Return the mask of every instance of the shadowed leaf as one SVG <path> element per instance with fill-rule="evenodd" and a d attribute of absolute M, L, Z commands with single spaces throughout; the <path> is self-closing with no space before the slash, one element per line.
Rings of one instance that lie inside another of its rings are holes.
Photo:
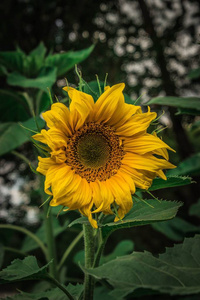
<path fill-rule="evenodd" d="M 197 235 L 193 238 L 186 238 L 182 244 L 176 245 L 172 248 L 167 248 L 165 253 L 155 257 L 150 252 L 139 253 L 141 252 L 134 252 L 130 255 L 120 257 L 101 266 L 94 269 L 84 270 L 98 279 L 106 279 L 115 289 L 111 294 L 121 299 L 139 288 L 156 290 L 162 293 L 166 293 L 172 295 L 186 295 L 195 294 L 200 292 L 200 259 L 199 255 L 200 247 L 200 235 Z"/>

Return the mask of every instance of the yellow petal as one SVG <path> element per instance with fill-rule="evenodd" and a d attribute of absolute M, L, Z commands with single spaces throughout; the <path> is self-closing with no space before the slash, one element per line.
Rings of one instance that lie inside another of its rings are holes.
<path fill-rule="evenodd" d="M 101 95 L 97 101 L 94 106 L 94 115 L 93 117 L 94 121 L 101 122 L 107 122 L 112 116 L 116 109 L 119 104 L 119 101 L 122 101 L 122 92 L 125 86 L 123 83 L 121 84 L 119 84 L 115 85 L 110 88 L 106 89 L 106 91 Z"/>
<path fill-rule="evenodd" d="M 45 192 L 50 188 L 55 198 L 58 198 L 66 194 L 66 189 L 69 184 L 73 179 L 73 176 L 74 172 L 70 170 L 72 169 L 64 163 L 62 164 L 58 164 L 51 166 L 48 170 L 46 174 L 45 187 Z"/>
<path fill-rule="evenodd" d="M 65 133 L 68 137 L 69 136 L 72 134 L 73 128 L 70 128 L 69 119 L 70 113 L 68 109 L 64 104 L 60 103 L 55 103 L 51 106 L 51 110 L 48 111 L 42 114 L 43 116 L 43 117 L 47 123 L 47 126 L 50 128 L 54 128 L 54 127 Z"/>
<path fill-rule="evenodd" d="M 47 172 L 49 168 L 55 165 L 55 161 L 51 158 L 50 157 L 46 158 L 43 158 L 39 156 L 38 159 L 39 161 L 38 166 L 36 170 L 41 173 L 41 174 L 46 175 Z"/>
<path fill-rule="evenodd" d="M 125 124 L 121 126 L 116 129 L 116 134 L 126 137 L 126 136 L 130 136 L 130 137 L 134 135 L 144 131 L 145 132 L 149 126 L 152 120 L 156 118 L 157 114 L 155 112 L 151 112 L 149 111 L 146 113 L 138 113 L 134 115 L 133 116 L 133 117 L 128 120 Z"/>
<path fill-rule="evenodd" d="M 59 150 L 55 150 L 51 152 L 51 156 L 54 160 L 56 163 L 61 164 L 59 163 L 64 163 L 66 160 L 66 152 L 64 150 L 60 149 Z"/>
<path fill-rule="evenodd" d="M 160 139 L 159 138 L 147 133 L 140 136 L 138 136 L 134 138 L 125 139 L 124 142 L 124 150 L 127 151 L 143 155 L 144 154 L 148 152 L 154 151 L 154 150 L 162 148 L 166 148 L 170 150 L 175 151 Z"/>
<path fill-rule="evenodd" d="M 121 164 L 126 165 L 133 167 L 134 169 L 152 171 L 150 172 L 155 172 L 161 169 L 170 169 L 175 168 L 175 166 L 167 161 L 166 160 L 157 158 L 150 154 L 142 155 L 143 156 L 133 153 L 127 152 L 124 157 Z"/>
<path fill-rule="evenodd" d="M 117 217 L 116 216 L 115 221 L 119 221 L 118 220 L 123 218 L 127 212 L 131 209 L 132 205 L 133 205 L 132 198 L 129 187 L 128 185 L 120 175 L 116 174 L 117 175 L 112 176 L 108 181 L 109 186 L 114 196 L 116 204 L 119 206 L 118 213 L 119 218 Z"/>
<path fill-rule="evenodd" d="M 87 94 L 70 87 L 65 87 L 64 90 L 68 92 L 68 94 L 71 100 L 70 109 L 71 112 L 76 111 L 77 111 L 80 117 L 79 117 L 77 121 L 78 121 L 75 128 L 77 130 L 81 127 L 86 120 L 89 114 L 92 110 L 94 105 L 94 101 L 91 95 Z"/>
<path fill-rule="evenodd" d="M 51 128 L 53 129 L 49 129 L 48 131 L 43 129 L 42 131 L 41 129 L 41 134 L 43 137 L 43 141 L 53 150 L 57 150 L 63 147 L 67 148 L 67 138 L 65 134 L 61 131 L 55 128 Z M 34 136 L 35 139 L 39 140 L 37 136 L 36 135 L 36 139 Z M 40 136 L 40 141 L 42 141 L 42 139 Z"/>
<path fill-rule="evenodd" d="M 89 202 L 89 204 L 85 206 L 80 209 L 80 212 L 87 217 L 88 217 L 88 219 L 93 228 L 98 228 L 98 226 L 96 220 L 93 219 L 92 216 L 91 210 L 93 205 L 92 201 L 90 204 Z"/>
<path fill-rule="evenodd" d="M 39 133 L 34 135 L 33 134 L 32 138 L 42 143 L 47 144 L 46 138 L 45 138 L 43 134 Z"/>
<path fill-rule="evenodd" d="M 133 179 L 135 186 L 141 189 L 147 190 L 145 189 L 147 189 L 151 186 L 153 178 L 157 177 L 156 176 L 156 172 L 150 174 L 152 175 L 149 177 L 148 177 L 146 172 L 143 170 L 136 170 L 133 168 L 127 165 L 122 165 L 120 169 L 121 170 L 125 173 L 129 175 Z"/>
<path fill-rule="evenodd" d="M 109 188 L 107 182 L 109 180 L 105 181 L 90 183 L 91 187 L 92 185 L 93 195 L 93 201 L 96 207 L 96 208 L 92 213 L 102 212 L 106 213 L 104 212 L 108 213 L 108 212 L 112 214 L 112 212 L 110 208 L 110 206 L 114 201 L 114 197 Z"/>

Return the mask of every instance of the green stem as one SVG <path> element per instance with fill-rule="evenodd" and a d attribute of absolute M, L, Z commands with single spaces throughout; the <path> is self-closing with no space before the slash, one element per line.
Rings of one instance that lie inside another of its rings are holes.
<path fill-rule="evenodd" d="M 3 245 L 3 250 L 15 253 L 23 256 L 27 256 L 28 254 L 27 253 L 16 249 L 11 247 L 4 247 Z"/>
<path fill-rule="evenodd" d="M 55 278 L 58 278 L 57 273 L 57 257 L 56 252 L 55 241 L 53 233 L 52 220 L 51 212 L 49 212 L 49 216 L 47 218 L 47 213 L 49 205 L 47 204 L 43 206 L 44 208 L 44 217 L 45 231 L 46 239 L 48 254 L 48 261 L 51 261 L 53 258 L 53 261 L 49 266 L 50 275 Z"/>
<path fill-rule="evenodd" d="M 11 151 L 12 154 L 18 157 L 28 164 L 29 165 L 32 163 L 28 160 L 30 159 L 28 159 L 22 154 L 18 152 L 13 150 L 14 151 Z"/>
<path fill-rule="evenodd" d="M 44 244 L 35 234 L 28 230 L 19 226 L 8 224 L 0 224 L 0 230 L 1 228 L 4 229 L 9 229 L 19 231 L 27 235 L 35 241 L 39 246 L 42 250 L 45 255 L 46 259 L 48 257 L 47 253 L 47 249 Z"/>
<path fill-rule="evenodd" d="M 50 275 L 55 278 L 58 278 L 57 273 L 57 259 L 55 242 L 54 233 L 53 235 L 52 219 L 51 212 L 48 213 L 49 204 L 47 202 L 43 207 L 44 219 L 45 231 L 47 247 L 47 253 L 48 261 L 51 261 L 53 258 L 53 261 L 49 266 Z M 42 202 L 46 199 L 46 195 L 44 192 L 44 179 L 41 175 L 40 177 L 40 191 L 42 199 L 41 198 Z"/>
<path fill-rule="evenodd" d="M 55 285 L 65 293 L 70 300 L 75 300 L 75 298 L 68 292 L 66 288 L 62 285 L 54 278 L 50 276 L 49 276 L 45 278 L 47 280 Z"/>
<path fill-rule="evenodd" d="M 91 225 L 85 224 L 83 226 L 84 235 L 85 249 L 85 268 L 91 268 L 93 265 L 94 261 L 95 245 L 95 241 L 94 230 Z M 85 275 L 84 286 L 84 292 L 83 299 L 86 300 L 91 300 L 93 299 L 94 283 L 94 278 L 86 273 Z"/>
<path fill-rule="evenodd" d="M 65 261 L 75 246 L 80 240 L 83 236 L 83 231 L 81 231 L 72 242 L 69 246 L 64 253 L 58 266 L 58 270 L 60 270 Z"/>
<path fill-rule="evenodd" d="M 93 268 L 97 267 L 99 264 L 101 256 L 105 246 L 105 244 L 107 240 L 107 239 L 108 238 L 104 239 L 103 240 L 102 233 L 101 229 L 99 229 L 98 245 L 98 247 L 95 257 L 93 265 Z"/>

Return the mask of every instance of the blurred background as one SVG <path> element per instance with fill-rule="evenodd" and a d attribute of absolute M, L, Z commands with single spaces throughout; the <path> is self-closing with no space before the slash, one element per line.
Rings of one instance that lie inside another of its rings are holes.
<path fill-rule="evenodd" d="M 0 51 L 15 51 L 18 46 L 27 54 L 43 42 L 48 52 L 57 53 L 75 50 L 81 50 L 95 44 L 95 48 L 89 57 L 79 65 L 85 81 L 94 81 L 96 73 L 103 82 L 107 72 L 109 85 L 125 81 L 126 86 L 126 92 L 134 102 L 141 95 L 140 104 L 143 105 L 153 97 L 166 96 L 194 97 L 200 95 L 200 88 L 198 70 L 199 66 L 200 42 L 200 2 L 196 0 L 175 0 L 171 1 L 153 0 L 120 0 L 116 1 L 68 0 L 1 0 L 0 5 L 1 16 L 0 21 L 1 28 L 0 35 Z M 37 177 L 22 160 L 9 153 L 0 158 L 0 222 L 26 226 L 36 230 L 40 224 Z M 186 222 L 190 222 L 191 227 L 186 223 L 179 225 L 172 234 L 164 235 L 161 230 L 147 226 L 122 231 L 112 235 L 106 249 L 108 253 L 119 241 L 122 237 L 134 241 L 136 250 L 146 250 L 156 253 L 164 251 L 165 247 L 182 240 L 184 236 L 188 236 L 193 232 L 198 232 L 199 219 L 188 214 L 191 205 L 197 202 L 199 197 L 199 173 L 190 174 L 197 183 L 188 186 L 155 193 L 159 197 L 172 200 L 183 201 L 184 206 L 178 215 Z M 176 115 L 176 108 L 155 105 L 151 108 L 161 114 L 164 108 L 165 114 L 159 119 L 162 127 L 168 126 L 166 130 L 162 132 L 163 140 L 176 150 L 176 154 L 171 154 L 170 159 L 176 165 L 200 151 L 200 130 L 191 130 L 194 124 L 200 120 L 199 116 L 191 115 Z M 65 75 L 58 77 L 53 87 L 53 92 L 59 95 L 63 95 L 60 91 L 65 84 L 65 76 L 69 83 L 77 84 L 77 77 L 73 68 Z M 20 245 L 21 234 L 9 232 L 9 235 L 2 233 L 1 238 L 3 242 L 13 245 Z M 29 143 L 26 143 L 17 150 L 24 153 L 36 166 L 35 156 Z M 9 89 L 6 77 L 1 76 L 1 89 Z M 5 111 L 1 105 L 1 123 L 5 117 Z M 14 256 L 11 252 L 7 259 L 6 265 Z M 57 247 L 62 248 L 62 244 L 67 242 L 61 239 Z M 17 87 L 12 87 L 13 92 Z"/>

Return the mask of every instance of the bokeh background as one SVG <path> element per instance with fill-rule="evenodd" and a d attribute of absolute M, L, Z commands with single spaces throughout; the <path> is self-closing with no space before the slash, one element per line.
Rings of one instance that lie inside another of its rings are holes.
<path fill-rule="evenodd" d="M 191 70 L 199 68 L 200 40 L 200 2 L 196 0 L 175 0 L 171 1 L 153 0 L 120 0 L 116 1 L 68 0 L 1 0 L 0 5 L 1 16 L 0 21 L 0 51 L 14 51 L 18 45 L 27 54 L 32 50 L 42 41 L 48 50 L 57 53 L 64 51 L 85 49 L 95 43 L 95 47 L 88 59 L 81 63 L 79 67 L 86 81 L 96 80 L 95 73 L 103 81 L 107 72 L 109 85 L 125 81 L 126 91 L 134 102 L 141 95 L 140 104 L 144 105 L 151 98 L 159 96 L 200 96 L 199 78 L 192 75 Z M 38 181 L 36 175 L 32 173 L 26 164 L 11 154 L 7 154 L 0 159 L 0 222 L 21 225 L 36 230 L 40 223 L 38 203 Z M 195 184 L 188 186 L 155 193 L 159 197 L 172 200 L 183 201 L 184 205 L 178 215 L 193 226 L 190 231 L 181 232 L 180 227 L 176 232 L 174 239 L 167 236 L 150 226 L 141 227 L 122 231 L 112 235 L 105 250 L 107 254 L 121 239 L 128 239 L 134 242 L 136 250 L 146 250 L 156 253 L 163 252 L 166 246 L 171 246 L 175 242 L 182 242 L 183 235 L 190 236 L 191 232 L 197 231 L 198 219 L 187 214 L 190 206 L 198 201 L 200 189 L 198 176 L 194 176 Z M 168 127 L 162 134 L 163 140 L 176 150 L 176 154 L 171 154 L 171 161 L 176 164 L 189 157 L 200 150 L 200 132 L 189 131 L 192 125 L 199 117 L 187 115 L 176 115 L 176 109 L 167 107 L 154 106 L 151 108 L 161 114 L 164 108 L 165 113 L 160 119 L 160 125 Z M 10 235 L 1 233 L 1 238 L 4 243 L 20 246 L 22 234 L 8 232 Z M 30 143 L 26 143 L 18 150 L 23 152 L 36 165 Z M 65 84 L 65 79 L 61 77 L 57 81 L 53 88 L 54 92 L 61 96 L 60 90 Z M 77 84 L 77 77 L 73 69 L 66 76 L 69 83 Z M 62 243 L 66 244 L 73 234 L 72 232 L 66 236 L 58 239 L 58 248 L 62 249 Z M 7 89 L 8 85 L 5 78 L 1 77 L 1 89 Z M 5 266 L 15 257 L 11 252 L 6 258 Z M 82 275 L 75 266 L 74 273 L 81 282 Z M 72 256 L 70 265 L 74 265 Z M 73 212 L 68 218 L 73 218 Z"/>

